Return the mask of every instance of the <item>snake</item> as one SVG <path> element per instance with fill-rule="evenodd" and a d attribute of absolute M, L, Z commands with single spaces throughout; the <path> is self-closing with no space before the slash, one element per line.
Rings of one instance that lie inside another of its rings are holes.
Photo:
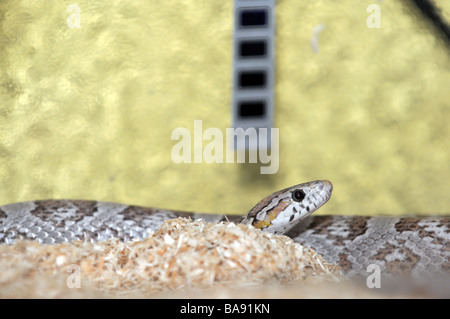
<path fill-rule="evenodd" d="M 69 243 L 78 240 L 82 240 L 94 242 L 117 238 L 122 241 L 144 239 L 159 228 L 164 221 L 181 217 L 204 220 L 208 222 L 234 222 L 252 226 L 263 231 L 278 235 L 288 235 L 295 242 L 312 248 L 329 262 L 338 264 L 347 277 L 368 276 L 368 266 L 375 265 L 384 275 L 393 276 L 400 274 L 415 276 L 425 276 L 439 274 L 450 275 L 450 217 L 440 216 L 362 216 L 340 215 L 311 215 L 330 199 L 333 189 L 332 183 L 327 180 L 318 180 L 292 186 L 274 193 L 264 198 L 243 216 L 196 213 L 137 206 L 107 202 L 80 200 L 40 200 L 23 202 L 0 206 L 0 244 L 12 244 L 18 240 L 31 240 L 43 244 Z"/>

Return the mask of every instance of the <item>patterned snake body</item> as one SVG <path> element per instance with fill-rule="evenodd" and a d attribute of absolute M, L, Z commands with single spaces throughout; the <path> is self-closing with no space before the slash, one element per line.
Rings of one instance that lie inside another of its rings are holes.
<path fill-rule="evenodd" d="M 312 247 L 328 261 L 337 263 L 348 277 L 362 275 L 367 277 L 367 267 L 372 264 L 377 265 L 383 273 L 388 275 L 403 274 L 418 276 L 450 272 L 450 217 L 378 217 L 356 216 L 308 216 L 329 200 L 333 187 L 329 181 L 316 181 L 293 186 L 275 193 L 263 199 L 243 217 L 181 212 L 94 201 L 64 200 L 50 200 L 26 202 L 0 206 L 0 244 L 10 244 L 19 239 L 29 239 L 45 244 L 51 244 L 83 240 L 98 241 L 116 237 L 122 240 L 139 240 L 147 237 L 150 231 L 155 231 L 165 220 L 181 217 L 201 218 L 210 222 L 224 221 L 228 220 L 252 225 L 257 228 L 276 234 L 286 234 L 303 245 Z"/>

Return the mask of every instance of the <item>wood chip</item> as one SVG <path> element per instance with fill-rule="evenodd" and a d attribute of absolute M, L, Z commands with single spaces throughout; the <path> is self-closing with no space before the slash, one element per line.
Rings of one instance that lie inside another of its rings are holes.
<path fill-rule="evenodd" d="M 311 248 L 306 248 L 284 236 L 273 235 L 256 229 L 250 226 L 230 223 L 220 223 L 212 224 L 200 220 L 194 221 L 182 218 L 167 221 L 154 233 L 150 234 L 147 239 L 139 242 L 120 242 L 116 239 L 95 243 L 79 242 L 48 246 L 29 241 L 21 241 L 9 246 L 0 246 L 0 298 L 109 297 L 153 297 L 159 294 L 177 291 L 181 289 L 198 290 L 230 286 L 242 286 L 292 284 L 307 282 L 339 282 L 345 280 L 338 266 L 329 263 Z M 79 276 L 80 287 L 74 287 L 70 283 L 76 283 L 76 276 Z"/>

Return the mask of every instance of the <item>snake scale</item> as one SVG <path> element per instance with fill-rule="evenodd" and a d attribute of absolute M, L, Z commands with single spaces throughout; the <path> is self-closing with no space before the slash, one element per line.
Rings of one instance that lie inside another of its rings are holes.
<path fill-rule="evenodd" d="M 10 244 L 19 239 L 30 239 L 45 244 L 52 244 L 82 240 L 99 241 L 114 237 L 125 240 L 146 238 L 149 232 L 154 231 L 166 220 L 180 217 L 201 218 L 210 222 L 215 222 L 228 220 L 252 225 L 256 228 L 276 234 L 285 234 L 291 237 L 294 241 L 313 248 L 327 260 L 338 264 L 346 276 L 353 277 L 360 275 L 367 276 L 367 267 L 372 264 L 378 265 L 384 275 L 406 274 L 416 276 L 442 274 L 446 276 L 450 273 L 450 217 L 397 217 L 339 216 L 309 216 L 329 200 L 333 189 L 331 182 L 323 180 L 296 185 L 277 192 L 263 199 L 243 217 L 193 213 L 141 207 L 104 202 L 71 200 L 45 200 L 17 203 L 0 207 L 0 244 Z"/>

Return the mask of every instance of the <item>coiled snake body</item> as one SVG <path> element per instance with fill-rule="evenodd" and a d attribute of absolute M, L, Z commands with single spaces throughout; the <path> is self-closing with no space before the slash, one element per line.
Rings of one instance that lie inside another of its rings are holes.
<path fill-rule="evenodd" d="M 190 213 L 93 201 L 55 200 L 34 201 L 0 206 L 0 243 L 9 244 L 18 239 L 29 239 L 48 244 L 85 240 L 97 241 L 115 237 L 125 240 L 145 238 L 149 232 L 157 229 L 164 220 L 180 217 L 202 218 L 211 222 L 228 220 L 252 225 L 257 228 L 276 234 L 286 234 L 303 245 L 312 247 L 327 260 L 338 264 L 347 276 L 351 277 L 363 274 L 367 276 L 367 267 L 372 264 L 377 265 L 384 274 L 407 274 L 414 275 L 445 273 L 450 273 L 450 217 L 378 217 L 356 216 L 308 216 L 329 200 L 333 187 L 329 181 L 322 180 L 296 185 L 277 192 L 263 199 L 243 217 Z"/>

